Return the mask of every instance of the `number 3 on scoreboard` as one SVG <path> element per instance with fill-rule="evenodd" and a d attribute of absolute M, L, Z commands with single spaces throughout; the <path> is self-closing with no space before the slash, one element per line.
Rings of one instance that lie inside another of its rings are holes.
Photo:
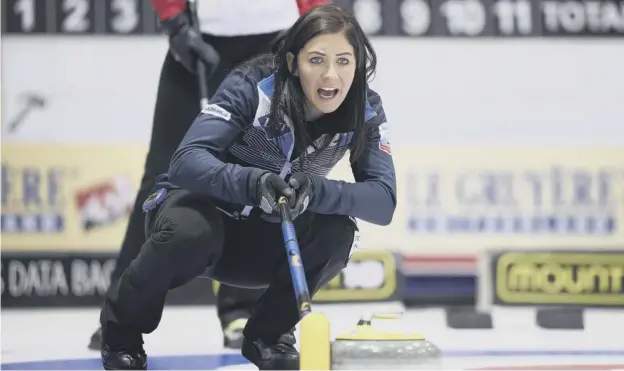
<path fill-rule="evenodd" d="M 107 0 L 108 4 L 107 15 L 107 28 L 105 32 L 115 34 L 125 34 L 138 33 L 142 31 L 142 15 L 140 9 L 141 5 L 138 0 Z"/>

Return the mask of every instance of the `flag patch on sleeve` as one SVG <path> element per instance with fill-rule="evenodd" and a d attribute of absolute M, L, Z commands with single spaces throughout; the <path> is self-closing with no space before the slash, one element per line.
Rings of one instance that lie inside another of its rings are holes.
<path fill-rule="evenodd" d="M 383 122 L 379 127 L 379 132 L 380 136 L 379 143 L 379 149 L 391 155 L 391 151 L 389 135 L 389 130 L 387 122 Z"/>

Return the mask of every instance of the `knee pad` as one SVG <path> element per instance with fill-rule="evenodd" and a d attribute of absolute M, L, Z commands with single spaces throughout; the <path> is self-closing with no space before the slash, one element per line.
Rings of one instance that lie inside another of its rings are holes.
<path fill-rule="evenodd" d="M 224 240 L 224 226 L 216 208 L 208 208 L 201 206 L 189 207 L 185 205 L 175 205 L 161 212 L 157 225 L 151 237 L 152 242 L 155 248 L 170 253 L 173 259 L 188 259 L 207 266 L 220 258 Z"/>

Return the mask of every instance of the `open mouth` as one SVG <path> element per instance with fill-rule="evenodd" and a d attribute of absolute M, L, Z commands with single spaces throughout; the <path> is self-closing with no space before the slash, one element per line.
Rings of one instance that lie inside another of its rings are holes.
<path fill-rule="evenodd" d="M 338 94 L 339 90 L 340 89 L 334 88 L 336 89 L 328 88 L 321 88 L 317 90 L 321 98 L 326 99 L 331 99 L 335 97 Z"/>

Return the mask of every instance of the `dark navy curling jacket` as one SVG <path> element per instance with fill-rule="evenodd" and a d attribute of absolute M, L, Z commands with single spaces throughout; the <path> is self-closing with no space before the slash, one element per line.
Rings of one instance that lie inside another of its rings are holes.
<path fill-rule="evenodd" d="M 370 89 L 367 95 L 367 134 L 368 142 L 365 150 L 356 162 L 351 165 L 355 183 L 325 178 L 331 170 L 347 153 L 354 132 L 347 130 L 333 135 L 329 148 L 317 151 L 312 145 L 308 149 L 305 169 L 301 169 L 300 157 L 295 151 L 295 140 L 292 123 L 285 117 L 286 124 L 277 137 L 265 129 L 268 118 L 274 86 L 274 76 L 271 72 L 258 70 L 235 70 L 226 78 L 210 101 L 210 105 L 201 112 L 195 120 L 173 156 L 168 173 L 160 177 L 157 187 L 180 188 L 207 195 L 227 205 L 230 213 L 248 215 L 253 205 L 253 188 L 248 185 L 261 173 L 268 170 L 276 173 L 285 178 L 294 172 L 301 170 L 312 175 L 315 192 L 307 209 L 315 213 L 346 215 L 384 226 L 390 223 L 396 206 L 396 184 L 395 171 L 391 154 L 386 118 L 379 95 Z M 324 143 L 329 134 L 319 134 L 316 143 Z"/>

